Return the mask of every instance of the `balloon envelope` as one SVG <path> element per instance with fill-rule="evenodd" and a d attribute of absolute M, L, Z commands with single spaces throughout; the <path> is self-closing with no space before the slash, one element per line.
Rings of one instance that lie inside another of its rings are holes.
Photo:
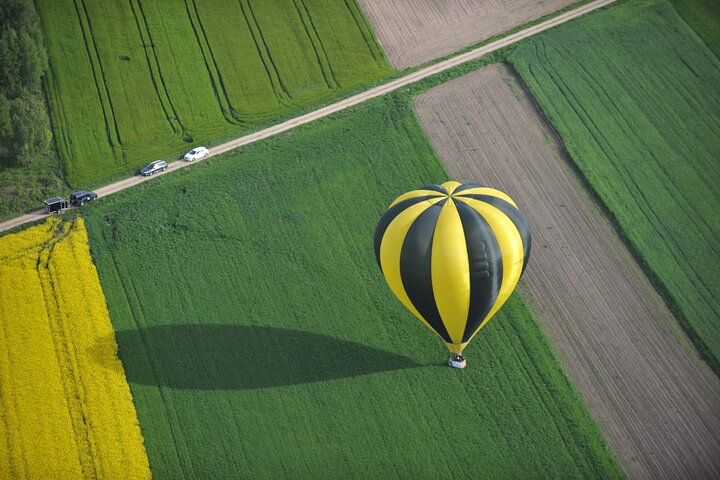
<path fill-rule="evenodd" d="M 476 184 L 463 184 L 451 181 L 438 185 L 428 185 L 400 196 L 392 203 L 377 225 L 374 240 L 376 258 L 389 287 L 402 303 L 427 326 L 442 338 L 451 352 L 460 354 L 471 339 L 490 319 L 505 302 L 514 290 L 527 264 L 529 257 L 531 241 L 528 224 L 511 198 L 502 192 Z"/>

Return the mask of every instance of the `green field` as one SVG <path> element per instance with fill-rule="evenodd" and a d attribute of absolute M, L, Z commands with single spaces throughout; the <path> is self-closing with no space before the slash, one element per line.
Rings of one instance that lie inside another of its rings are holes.
<path fill-rule="evenodd" d="M 617 478 L 623 476 L 580 398 L 565 375 L 526 304 L 516 295 L 467 350 L 470 368 L 457 372 L 444 365 L 448 354 L 441 342 L 392 297 L 375 262 L 372 240 L 375 224 L 389 203 L 401 192 L 447 178 L 405 99 L 384 98 L 324 120 L 109 197 L 85 210 L 92 251 L 103 285 L 155 478 Z"/>
<path fill-rule="evenodd" d="M 37 0 L 50 58 L 48 94 L 55 139 L 70 185 L 79 185 L 130 171 L 157 157 L 170 157 L 201 143 L 210 142 L 338 95 L 388 75 L 391 71 L 356 1 L 312 0 L 167 0 L 163 1 Z"/>
<path fill-rule="evenodd" d="M 715 0 L 669 0 L 680 16 L 695 32 L 706 45 L 714 52 L 716 56 L 720 55 L 720 3 Z"/>
<path fill-rule="evenodd" d="M 720 17 L 702 18 L 711 12 L 707 2 L 675 1 L 693 28 L 665 1 L 648 0 L 625 3 L 535 37 L 518 48 L 508 57 L 561 137 L 570 157 L 616 221 L 619 228 L 707 361 L 720 374 L 720 279 L 717 256 L 720 251 L 720 124 L 720 61 L 713 51 L 713 33 L 708 25 L 720 25 Z"/>

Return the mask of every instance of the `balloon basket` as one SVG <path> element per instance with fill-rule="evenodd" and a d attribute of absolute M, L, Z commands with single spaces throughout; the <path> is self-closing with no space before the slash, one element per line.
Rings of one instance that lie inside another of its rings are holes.
<path fill-rule="evenodd" d="M 448 364 L 449 366 L 454 368 L 463 369 L 465 368 L 467 363 L 463 356 L 459 354 L 455 354 L 452 358 L 448 360 Z"/>

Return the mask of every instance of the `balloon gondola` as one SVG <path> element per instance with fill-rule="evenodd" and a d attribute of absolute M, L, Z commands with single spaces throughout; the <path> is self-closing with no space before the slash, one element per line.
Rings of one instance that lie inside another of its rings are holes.
<path fill-rule="evenodd" d="M 470 341 L 510 297 L 527 265 L 530 253 L 531 239 L 528 223 L 513 200 L 503 192 L 475 183 L 462 184 L 453 180 L 439 185 L 427 185 L 402 195 L 391 204 L 376 226 L 374 245 L 377 262 L 392 292 L 418 319 L 440 337 L 453 355 L 449 362 L 452 367 L 463 368 L 466 362 L 462 352 Z"/>

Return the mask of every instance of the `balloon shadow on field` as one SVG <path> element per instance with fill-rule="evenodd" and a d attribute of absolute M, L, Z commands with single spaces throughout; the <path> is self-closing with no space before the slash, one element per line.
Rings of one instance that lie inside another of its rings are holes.
<path fill-rule="evenodd" d="M 181 389 L 224 390 L 257 389 L 295 385 L 423 366 L 409 358 L 372 347 L 319 334 L 279 328 L 209 324 L 205 325 L 185 325 L 159 326 L 116 332 L 119 356 L 123 364 L 128 381 L 135 384 L 164 386 Z M 118 365 L 108 353 L 113 338 L 107 337 L 90 349 L 95 361 L 107 368 L 116 369 Z"/>

